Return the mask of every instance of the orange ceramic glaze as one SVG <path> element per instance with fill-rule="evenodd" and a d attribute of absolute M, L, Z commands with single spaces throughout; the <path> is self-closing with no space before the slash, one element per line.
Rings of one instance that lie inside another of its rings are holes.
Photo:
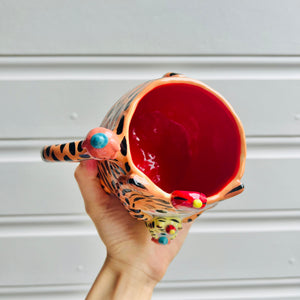
<path fill-rule="evenodd" d="M 204 211 L 214 206 L 217 202 L 234 196 L 242 192 L 244 188 L 240 181 L 245 169 L 246 147 L 245 136 L 242 124 L 231 106 L 222 96 L 202 82 L 174 73 L 167 73 L 163 78 L 143 83 L 122 97 L 108 112 L 100 126 L 90 131 L 85 140 L 58 145 L 48 146 L 43 149 L 42 154 L 45 161 L 77 161 L 89 159 L 98 159 L 99 179 L 106 192 L 115 194 L 134 218 L 145 221 L 154 241 L 161 244 L 168 244 L 177 234 L 182 227 L 182 222 L 191 222 Z"/>

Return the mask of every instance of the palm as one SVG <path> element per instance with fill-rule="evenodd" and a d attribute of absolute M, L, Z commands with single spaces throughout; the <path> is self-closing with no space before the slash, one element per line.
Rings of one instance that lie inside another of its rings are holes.
<path fill-rule="evenodd" d="M 169 264 L 177 254 L 188 232 L 190 225 L 186 225 L 180 233 L 177 238 L 167 245 L 160 245 L 152 242 L 149 232 L 144 223 L 135 219 L 129 215 L 119 200 L 114 196 L 106 194 L 101 188 L 97 176 L 97 171 L 95 168 L 90 175 L 94 175 L 89 178 L 88 186 L 83 187 L 79 184 L 82 194 L 84 198 L 87 211 L 95 224 L 100 236 L 107 248 L 109 257 L 120 262 L 137 266 L 147 266 L 147 270 L 143 270 L 160 280 L 164 274 Z"/>

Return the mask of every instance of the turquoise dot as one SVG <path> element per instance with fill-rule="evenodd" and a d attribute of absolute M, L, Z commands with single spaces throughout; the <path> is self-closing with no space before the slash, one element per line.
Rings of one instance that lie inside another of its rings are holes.
<path fill-rule="evenodd" d="M 159 243 L 164 245 L 168 244 L 168 238 L 165 236 L 161 236 L 158 240 Z"/>
<path fill-rule="evenodd" d="M 99 149 L 104 148 L 108 143 L 108 138 L 105 134 L 101 133 L 96 133 L 98 134 L 94 134 L 91 139 L 91 143 L 92 147 Z"/>

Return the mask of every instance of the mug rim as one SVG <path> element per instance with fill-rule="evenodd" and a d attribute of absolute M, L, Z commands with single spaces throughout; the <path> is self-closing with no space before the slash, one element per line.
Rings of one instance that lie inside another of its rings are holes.
<path fill-rule="evenodd" d="M 163 77 L 150 82 L 137 94 L 135 99 L 130 106 L 126 114 L 124 125 L 124 134 L 127 141 L 127 145 L 130 150 L 130 145 L 129 130 L 133 116 L 141 100 L 149 93 L 160 86 L 181 83 L 199 87 L 215 97 L 222 102 L 232 115 L 237 126 L 241 143 L 239 165 L 238 170 L 234 178 L 215 194 L 211 196 L 207 197 L 207 204 L 211 204 L 219 201 L 225 199 L 232 197 L 234 195 L 226 197 L 228 193 L 241 184 L 240 180 L 244 174 L 246 159 L 246 139 L 244 129 L 240 120 L 230 103 L 219 93 L 204 83 L 198 80 L 186 77 L 182 75 L 176 75 L 178 76 Z M 141 178 L 146 177 L 148 182 L 148 186 L 154 188 L 166 198 L 170 199 L 172 193 L 168 193 L 163 190 L 157 185 L 145 174 L 137 168 L 133 161 L 130 151 L 127 152 L 127 160 L 134 174 L 140 175 Z"/>

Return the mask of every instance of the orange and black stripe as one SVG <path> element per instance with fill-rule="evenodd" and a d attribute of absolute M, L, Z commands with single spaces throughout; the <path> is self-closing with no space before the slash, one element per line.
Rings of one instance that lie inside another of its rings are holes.
<path fill-rule="evenodd" d="M 42 151 L 42 156 L 43 160 L 48 161 L 79 161 L 89 159 L 90 157 L 86 150 L 82 148 L 82 142 L 84 141 L 76 141 L 74 142 L 68 143 L 55 145 L 45 146 Z"/>

